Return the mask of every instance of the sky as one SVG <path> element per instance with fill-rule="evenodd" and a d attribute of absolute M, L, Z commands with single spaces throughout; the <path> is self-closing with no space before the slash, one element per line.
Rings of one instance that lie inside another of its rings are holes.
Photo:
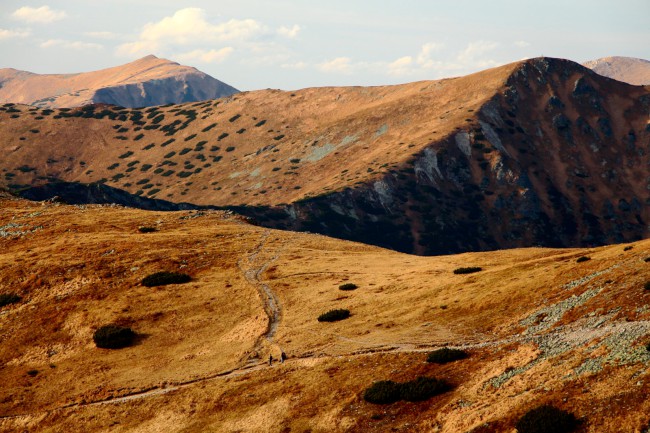
<path fill-rule="evenodd" d="M 650 59 L 650 0 L 452 0 L 327 0 L 266 0 L 190 0 L 0 0 L 0 68 L 10 67 L 37 73 L 69 73 L 84 72 L 116 66 L 151 54 L 194 67 L 241 90 L 276 88 L 287 90 L 318 86 L 385 85 L 463 75 L 530 57 L 547 56 L 565 58 L 580 62 L 613 55 Z"/>

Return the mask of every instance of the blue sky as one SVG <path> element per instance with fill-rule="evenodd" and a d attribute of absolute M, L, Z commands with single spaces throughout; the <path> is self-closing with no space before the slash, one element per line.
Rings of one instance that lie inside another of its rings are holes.
<path fill-rule="evenodd" d="M 522 59 L 541 55 L 566 58 L 580 62 L 606 56 L 619 55 L 650 59 L 650 0 L 591 1 L 575 0 L 552 1 L 492 0 L 419 1 L 407 0 L 344 1 L 242 0 L 235 1 L 171 0 L 80 0 L 34 1 L 1 0 L 0 5 L 0 67 L 11 67 L 39 73 L 64 73 L 90 71 L 118 65 L 151 54 L 193 66 L 242 90 L 269 88 L 294 89 L 315 86 L 340 85 L 381 85 L 461 75 Z"/>

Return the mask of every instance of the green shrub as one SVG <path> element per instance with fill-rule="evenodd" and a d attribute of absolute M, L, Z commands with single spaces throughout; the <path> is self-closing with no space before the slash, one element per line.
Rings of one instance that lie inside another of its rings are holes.
<path fill-rule="evenodd" d="M 646 346 L 646 349 L 649 353 L 650 351 L 650 344 L 649 342 Z"/>
<path fill-rule="evenodd" d="M 570 413 L 549 405 L 543 405 L 529 411 L 517 421 L 516 426 L 518 433 L 567 433 L 573 431 L 577 426 L 578 422 L 574 415 Z"/>
<path fill-rule="evenodd" d="M 587 261 L 591 260 L 591 258 L 587 256 L 581 256 L 575 261 L 578 263 L 586 262 Z"/>
<path fill-rule="evenodd" d="M 339 289 L 345 291 L 349 291 L 357 289 L 358 287 L 356 284 L 352 283 L 346 283 L 339 286 Z"/>
<path fill-rule="evenodd" d="M 186 283 L 192 280 L 189 275 L 182 273 L 172 272 L 162 271 L 164 272 L 159 272 L 149 275 L 142 280 L 142 285 L 149 287 L 162 286 L 162 285 Z"/>
<path fill-rule="evenodd" d="M 149 233 L 157 231 L 158 230 L 154 227 L 146 226 L 140 226 L 142 227 L 138 227 L 138 231 L 142 233 Z"/>
<path fill-rule="evenodd" d="M 0 308 L 11 304 L 18 303 L 21 299 L 21 297 L 14 293 L 2 293 L 4 294 L 0 294 Z"/>
<path fill-rule="evenodd" d="M 333 322 L 342 320 L 347 319 L 350 315 L 350 311 L 346 309 L 334 309 L 322 314 L 318 318 L 318 322 Z"/>
<path fill-rule="evenodd" d="M 29 375 L 31 377 L 36 377 L 34 376 L 38 375 L 39 371 L 35 369 L 32 369 L 27 371 L 27 375 Z"/>
<path fill-rule="evenodd" d="M 407 382 L 401 385 L 400 394 L 402 400 L 413 402 L 424 401 L 443 393 L 451 389 L 451 386 L 443 380 L 427 377 L 418 377 L 416 380 Z"/>
<path fill-rule="evenodd" d="M 627 246 L 622 250 L 626 251 L 630 251 L 629 250 L 633 249 L 633 246 Z"/>
<path fill-rule="evenodd" d="M 645 290 L 650 292 L 650 281 L 648 281 L 644 284 L 644 288 Z"/>
<path fill-rule="evenodd" d="M 458 268 L 453 271 L 454 274 L 466 274 L 475 273 L 480 271 L 483 269 L 480 267 L 460 267 L 462 268 Z"/>
<path fill-rule="evenodd" d="M 443 364 L 467 358 L 468 356 L 467 352 L 460 349 L 451 349 L 446 347 L 430 352 L 427 357 L 427 362 L 432 363 Z"/>
<path fill-rule="evenodd" d="M 131 328 L 114 325 L 106 325 L 99 328 L 93 335 L 93 340 L 98 348 L 116 349 L 130 346 L 134 342 L 136 335 Z"/>
<path fill-rule="evenodd" d="M 363 397 L 365 401 L 375 404 L 387 404 L 394 403 L 401 400 L 413 402 L 424 401 L 450 390 L 451 386 L 445 381 L 430 377 L 418 377 L 417 379 L 403 383 L 399 383 L 388 380 L 376 382 L 364 391 Z"/>
<path fill-rule="evenodd" d="M 387 381 L 380 381 L 373 383 L 373 385 L 366 389 L 363 396 L 364 400 L 370 403 L 377 404 L 388 404 L 396 402 L 401 399 L 401 384 L 389 380 Z"/>

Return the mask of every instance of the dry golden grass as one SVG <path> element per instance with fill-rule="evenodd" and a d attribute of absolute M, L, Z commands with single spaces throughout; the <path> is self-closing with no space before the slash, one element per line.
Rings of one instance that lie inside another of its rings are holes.
<path fill-rule="evenodd" d="M 466 432 L 483 425 L 482 431 L 512 431 L 515 419 L 538 403 L 553 403 L 584 418 L 584 432 L 640 431 L 647 424 L 650 356 L 643 346 L 650 341 L 650 295 L 642 289 L 649 276 L 650 241 L 636 242 L 628 252 L 620 245 L 583 250 L 525 249 L 435 257 L 417 257 L 315 235 L 268 230 L 250 225 L 235 216 L 217 212 L 158 213 L 107 206 L 77 207 L 3 199 L 0 214 L 0 293 L 18 292 L 24 301 L 0 309 L 0 361 L 3 383 L 0 393 L 0 431 L 277 432 L 383 431 Z M 362 401 L 363 390 L 377 380 L 407 381 L 420 375 L 436 376 L 452 382 L 454 390 L 426 402 L 376 406 Z M 107 322 L 129 325 L 142 336 L 134 347 L 118 350 L 97 349 L 92 342 L 92 331 Z M 160 270 L 184 271 L 194 277 L 191 283 L 149 289 L 139 283 L 144 276 Z M 446 345 L 466 348 L 471 357 L 445 365 L 426 364 L 426 351 Z M 276 331 L 267 338 L 268 315 L 264 308 L 264 284 L 278 301 L 279 319 Z M 331 308 L 348 308 L 353 316 L 337 323 L 319 323 L 315 317 Z M 479 265 L 484 271 L 467 275 L 453 275 L 454 268 Z M 277 358 L 282 350 L 290 357 L 286 363 L 267 366 L 269 353 Z M 352 292 L 337 289 L 345 281 L 360 286 Z M 159 231 L 143 234 L 136 228 L 153 225 Z M 590 255 L 592 261 L 575 263 L 581 255 Z M 20 237 L 5 233 L 34 230 Z"/>

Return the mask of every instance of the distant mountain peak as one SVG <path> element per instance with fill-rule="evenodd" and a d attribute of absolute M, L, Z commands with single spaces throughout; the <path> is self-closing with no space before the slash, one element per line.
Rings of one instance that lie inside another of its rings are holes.
<path fill-rule="evenodd" d="M 620 56 L 611 56 L 585 62 L 583 65 L 591 69 L 598 74 L 634 85 L 650 85 L 650 61 L 644 59 Z"/>
<path fill-rule="evenodd" d="M 8 68 L 0 70 L 0 102 L 20 103 L 45 108 L 75 107 L 95 103 L 105 103 L 129 107 L 138 107 L 214 99 L 238 93 L 238 90 L 194 68 L 152 55 L 144 57 L 123 65 L 86 73 L 70 74 L 37 74 Z"/>

